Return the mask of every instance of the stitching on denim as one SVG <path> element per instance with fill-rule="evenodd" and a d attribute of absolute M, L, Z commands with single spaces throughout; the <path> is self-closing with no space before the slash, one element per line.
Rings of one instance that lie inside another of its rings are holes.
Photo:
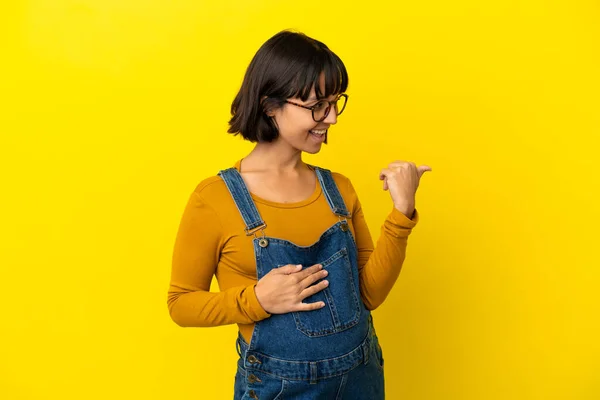
<path fill-rule="evenodd" d="M 243 181 L 238 171 L 234 167 L 223 171 L 220 171 L 218 175 L 222 178 L 225 183 L 227 188 L 230 193 L 247 229 L 252 229 L 257 227 L 264 223 Z M 242 203 L 240 208 L 238 201 Z M 239 190 L 243 193 L 238 193 Z"/>
<path fill-rule="evenodd" d="M 336 395 L 336 400 L 342 400 L 342 397 L 345 387 L 348 377 L 348 375 L 347 373 L 343 375 L 341 379 L 340 386 L 338 387 L 338 391 Z"/>
<path fill-rule="evenodd" d="M 371 332 L 370 329 L 368 335 L 361 344 L 346 354 L 336 357 L 324 360 L 320 360 L 317 362 L 326 361 L 334 361 L 345 357 L 349 359 L 349 360 L 355 358 L 352 362 L 352 364 L 345 368 L 334 372 L 327 375 L 319 376 L 318 379 L 326 379 L 342 375 L 348 373 L 359 366 L 364 363 L 364 357 L 363 345 L 370 348 L 371 344 Z M 282 379 L 294 381 L 309 381 L 311 378 L 303 378 L 288 376 L 278 375 L 275 373 L 263 369 L 250 367 L 251 368 L 247 368 L 247 373 L 251 373 L 253 371 L 257 371 L 264 374 Z M 289 364 L 303 364 L 305 365 L 310 362 L 304 361 L 281 360 L 275 357 L 264 355 L 265 357 L 273 360 L 282 361 Z M 359 357 L 353 357 L 352 353 L 360 352 Z M 262 355 L 262 353 L 256 352 L 256 354 Z"/>
<path fill-rule="evenodd" d="M 316 170 L 318 179 L 322 186 L 331 209 L 337 215 L 342 215 L 350 219 L 351 214 L 348 209 L 341 194 L 333 177 L 330 170 L 323 168 L 317 167 Z M 336 207 L 336 203 L 339 203 L 340 207 Z"/>

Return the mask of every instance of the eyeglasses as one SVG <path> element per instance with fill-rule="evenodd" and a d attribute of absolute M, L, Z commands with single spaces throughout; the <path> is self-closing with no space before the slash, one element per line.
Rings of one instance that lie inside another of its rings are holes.
<path fill-rule="evenodd" d="M 287 100 L 285 102 L 293 105 L 307 109 L 312 111 L 312 117 L 315 122 L 321 122 L 326 119 L 333 105 L 338 116 L 343 112 L 346 106 L 348 98 L 348 94 L 340 94 L 336 99 L 332 101 L 322 100 L 312 106 L 307 106 L 300 104 Z"/>

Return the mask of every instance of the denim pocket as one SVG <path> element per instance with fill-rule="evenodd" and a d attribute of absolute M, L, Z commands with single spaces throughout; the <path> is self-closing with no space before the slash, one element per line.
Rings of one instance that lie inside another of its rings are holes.
<path fill-rule="evenodd" d="M 357 286 L 352 269 L 352 265 L 346 248 L 343 248 L 320 263 L 328 273 L 327 279 L 330 283 L 325 289 L 304 299 L 304 303 L 324 302 L 325 306 L 316 310 L 292 312 L 297 329 L 304 334 L 311 337 L 330 335 L 354 327 L 359 321 L 361 311 Z"/>

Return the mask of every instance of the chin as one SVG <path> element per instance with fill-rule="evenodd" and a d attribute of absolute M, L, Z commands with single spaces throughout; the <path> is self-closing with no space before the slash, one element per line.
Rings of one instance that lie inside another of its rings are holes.
<path fill-rule="evenodd" d="M 303 152 L 310 154 L 316 154 L 320 152 L 323 148 L 323 145 L 326 143 L 321 143 L 318 147 L 312 146 L 307 146 L 302 149 Z"/>
<path fill-rule="evenodd" d="M 303 152 L 310 154 L 316 154 L 320 152 L 321 150 L 320 146 L 319 149 L 315 150 L 310 149 L 308 150 L 303 150 Z"/>

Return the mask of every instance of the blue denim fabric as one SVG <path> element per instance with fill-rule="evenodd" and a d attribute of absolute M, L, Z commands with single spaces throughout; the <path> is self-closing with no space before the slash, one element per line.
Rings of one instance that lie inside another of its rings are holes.
<path fill-rule="evenodd" d="M 302 264 L 304 269 L 320 262 L 329 273 L 327 278 L 330 283 L 328 287 L 303 301 L 309 303 L 322 301 L 327 305 L 317 310 L 277 314 L 256 323 L 249 344 L 239 333 L 236 344 L 240 357 L 236 374 L 234 400 L 259 399 L 263 400 L 282 399 L 314 399 L 375 400 L 384 399 L 383 359 L 371 314 L 365 307 L 360 297 L 357 248 L 346 219 L 351 217 L 329 170 L 312 166 L 316 172 L 318 180 L 332 212 L 339 217 L 339 221 L 323 232 L 318 241 L 310 246 L 299 246 L 285 239 L 270 237 L 265 234 L 266 225 L 258 211 L 239 172 L 234 167 L 219 172 L 233 198 L 246 226 L 246 234 L 255 236 L 253 240 L 258 280 L 271 270 L 289 264 Z"/>

